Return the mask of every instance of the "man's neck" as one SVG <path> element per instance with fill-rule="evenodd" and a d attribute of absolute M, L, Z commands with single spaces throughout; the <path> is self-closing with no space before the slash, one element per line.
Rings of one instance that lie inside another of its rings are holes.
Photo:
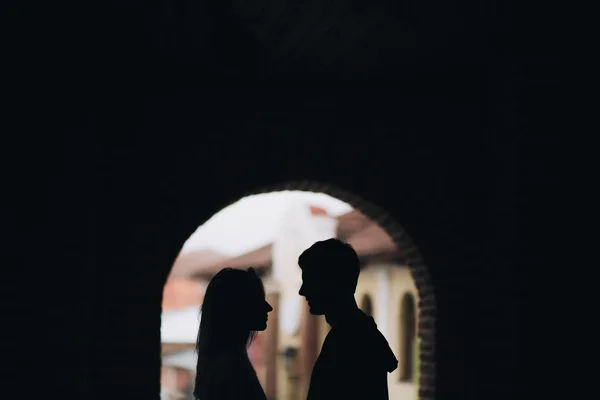
<path fill-rule="evenodd" d="M 342 301 L 335 305 L 325 316 L 327 323 L 333 328 L 341 325 L 350 320 L 354 319 L 360 315 L 361 311 L 357 305 L 355 300 L 352 295 L 352 298 L 345 301 Z"/>

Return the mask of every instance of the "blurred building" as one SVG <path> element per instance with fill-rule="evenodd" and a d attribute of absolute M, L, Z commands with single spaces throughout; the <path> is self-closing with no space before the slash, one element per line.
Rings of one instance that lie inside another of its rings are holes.
<path fill-rule="evenodd" d="M 195 363 L 193 350 L 198 328 L 198 310 L 205 284 L 216 272 L 225 267 L 238 268 L 256 267 L 265 285 L 268 300 L 274 307 L 267 329 L 250 348 L 250 356 L 269 399 L 287 400 L 305 399 L 313 364 L 329 328 L 323 317 L 311 316 L 303 298 L 298 295 L 301 282 L 301 273 L 296 261 L 300 253 L 316 241 L 337 237 L 351 244 L 359 255 L 363 267 L 356 291 L 357 302 L 364 311 L 374 317 L 380 330 L 388 340 L 399 361 L 399 368 L 389 375 L 390 398 L 405 400 L 417 399 L 418 346 L 416 337 L 418 294 L 409 270 L 403 263 L 403 254 L 383 229 L 363 214 L 355 210 L 338 217 L 329 216 L 324 209 L 297 203 L 289 208 L 272 243 L 236 257 L 228 257 L 212 252 L 201 252 L 181 254 L 176 261 L 165 287 L 163 303 L 163 368 L 162 385 L 165 398 L 190 399 Z M 190 332 L 184 339 L 183 331 Z M 179 337 L 172 332 L 179 330 Z"/>
<path fill-rule="evenodd" d="M 197 358 L 194 349 L 200 320 L 199 305 L 202 301 L 204 292 L 204 283 L 198 280 L 170 279 L 165 286 L 163 296 L 163 312 L 161 318 L 161 355 L 162 359 L 161 378 L 161 400 L 193 400 L 193 392 L 196 363 Z"/>

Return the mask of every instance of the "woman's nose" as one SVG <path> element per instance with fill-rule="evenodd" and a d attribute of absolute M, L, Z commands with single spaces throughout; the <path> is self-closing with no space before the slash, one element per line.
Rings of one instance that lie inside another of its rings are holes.
<path fill-rule="evenodd" d="M 269 312 L 273 311 L 273 310 L 272 306 L 268 303 L 266 303 L 267 307 L 267 312 Z"/>

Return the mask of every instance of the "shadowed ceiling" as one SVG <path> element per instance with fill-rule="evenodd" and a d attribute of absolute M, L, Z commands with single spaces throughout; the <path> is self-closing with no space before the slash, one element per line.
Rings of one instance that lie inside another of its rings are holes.
<path fill-rule="evenodd" d="M 327 74 L 340 78 L 361 75 L 376 75 L 387 68 L 414 63 L 413 51 L 416 47 L 412 8 L 406 3 L 393 2 L 388 0 L 368 1 L 312 0 L 305 1 L 297 0 L 235 0 L 231 2 L 199 2 L 189 0 L 169 3 L 151 10 L 146 14 L 146 24 L 160 28 L 161 33 L 155 34 L 153 43 L 161 48 L 163 54 L 174 58 L 178 64 L 217 64 L 223 73 L 244 74 L 260 73 L 264 77 Z"/>

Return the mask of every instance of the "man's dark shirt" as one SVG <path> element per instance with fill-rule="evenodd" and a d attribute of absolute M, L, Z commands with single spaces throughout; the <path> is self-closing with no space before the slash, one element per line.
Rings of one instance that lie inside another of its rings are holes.
<path fill-rule="evenodd" d="M 361 399 L 388 400 L 387 374 L 397 369 L 398 362 L 385 338 L 379 331 L 376 324 L 372 318 L 360 312 L 357 316 L 332 329 L 327 336 L 323 344 L 322 349 L 313 369 L 307 400 L 336 399 Z"/>

